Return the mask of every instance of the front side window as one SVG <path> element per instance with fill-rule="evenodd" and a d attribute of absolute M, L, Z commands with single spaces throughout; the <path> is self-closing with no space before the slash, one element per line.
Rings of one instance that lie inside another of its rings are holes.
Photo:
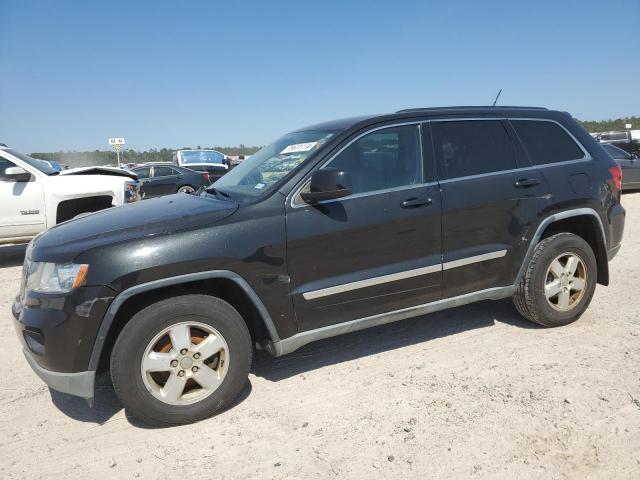
<path fill-rule="evenodd" d="M 16 166 L 14 163 L 2 157 L 0 157 L 0 176 L 4 176 L 5 174 L 6 169 L 9 168 Z"/>
<path fill-rule="evenodd" d="M 369 133 L 352 143 L 323 168 L 331 168 L 349 172 L 352 181 L 353 193 L 355 194 L 423 183 L 419 125 L 413 125 L 403 126 L 386 128 Z"/>
<path fill-rule="evenodd" d="M 581 159 L 585 158 L 585 153 L 561 126 L 553 122 L 547 121 L 521 120 L 510 120 L 519 137 L 531 161 L 535 165 L 541 165 Z"/>
<path fill-rule="evenodd" d="M 477 121 L 470 120 L 466 121 L 458 121 L 432 122 L 432 131 L 437 163 L 438 175 L 441 180 L 502 171 L 516 168 L 514 149 L 510 138 L 501 121 L 497 120 Z"/>
<path fill-rule="evenodd" d="M 5 151 L 23 161 L 32 167 L 47 175 L 54 175 L 58 173 L 50 164 L 46 162 L 41 160 L 35 159 L 29 156 L 11 149 L 6 149 Z"/>

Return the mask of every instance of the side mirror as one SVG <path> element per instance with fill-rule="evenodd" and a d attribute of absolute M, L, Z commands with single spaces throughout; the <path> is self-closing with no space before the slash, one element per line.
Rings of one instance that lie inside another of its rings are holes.
<path fill-rule="evenodd" d="M 7 167 L 4 173 L 3 178 L 10 181 L 21 182 L 28 182 L 31 178 L 31 174 L 25 170 L 21 167 L 16 166 L 14 167 Z"/>
<path fill-rule="evenodd" d="M 306 203 L 313 204 L 325 200 L 341 198 L 352 194 L 352 183 L 349 173 L 344 171 L 333 169 L 321 169 L 314 172 L 311 178 L 309 191 L 301 192 L 301 197 Z"/>

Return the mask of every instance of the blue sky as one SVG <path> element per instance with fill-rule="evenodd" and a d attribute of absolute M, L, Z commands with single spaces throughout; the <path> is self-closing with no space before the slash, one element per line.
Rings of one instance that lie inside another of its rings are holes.
<path fill-rule="evenodd" d="M 603 119 L 640 114 L 640 62 L 637 57 L 640 1 L 464 1 L 246 1 L 72 1 L 0 0 L 0 140 L 24 152 L 62 150 L 108 149 L 107 137 L 124 136 L 133 149 L 206 145 L 263 144 L 292 129 L 323 120 L 361 114 L 391 111 L 408 107 L 491 103 L 499 88 L 503 88 L 501 104 L 544 106 L 568 111 L 582 119 Z"/>

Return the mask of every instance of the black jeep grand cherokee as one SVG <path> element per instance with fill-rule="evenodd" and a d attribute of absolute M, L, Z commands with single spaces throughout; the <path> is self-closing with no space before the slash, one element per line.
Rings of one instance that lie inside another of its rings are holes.
<path fill-rule="evenodd" d="M 311 341 L 473 302 L 512 296 L 517 309 L 525 318 L 549 327 L 574 322 L 588 307 L 597 283 L 609 284 L 608 262 L 620 248 L 625 212 L 620 203 L 621 169 L 567 113 L 535 108 L 503 107 L 460 107 L 404 110 L 393 114 L 346 119 L 320 124 L 289 133 L 263 149 L 198 195 L 174 195 L 104 211 L 63 223 L 33 240 L 27 251 L 21 290 L 12 310 L 28 363 L 52 389 L 92 399 L 96 372 L 109 367 L 116 392 L 130 412 L 152 424 L 178 424 L 203 419 L 228 405 L 244 386 L 250 368 L 253 343 L 276 356 L 287 354 Z"/>

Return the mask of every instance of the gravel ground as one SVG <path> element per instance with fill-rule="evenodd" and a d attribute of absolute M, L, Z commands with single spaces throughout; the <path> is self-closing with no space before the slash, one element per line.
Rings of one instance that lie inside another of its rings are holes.
<path fill-rule="evenodd" d="M 89 409 L 82 400 L 50 391 L 29 368 L 21 353 L 10 316 L 11 299 L 18 289 L 23 247 L 8 247 L 0 252 L 0 407 L 0 462 L 3 478 L 98 478 L 107 475 L 119 478 L 319 478 L 464 478 L 640 478 L 640 290 L 640 239 L 640 192 L 622 198 L 628 212 L 624 247 L 611 265 L 612 286 L 598 288 L 590 308 L 577 323 L 563 328 L 543 329 L 522 320 L 508 301 L 484 302 L 312 344 L 279 360 L 257 353 L 248 385 L 235 406 L 216 417 L 194 425 L 150 430 L 124 414 L 106 377 L 99 379 L 95 408 Z"/>

